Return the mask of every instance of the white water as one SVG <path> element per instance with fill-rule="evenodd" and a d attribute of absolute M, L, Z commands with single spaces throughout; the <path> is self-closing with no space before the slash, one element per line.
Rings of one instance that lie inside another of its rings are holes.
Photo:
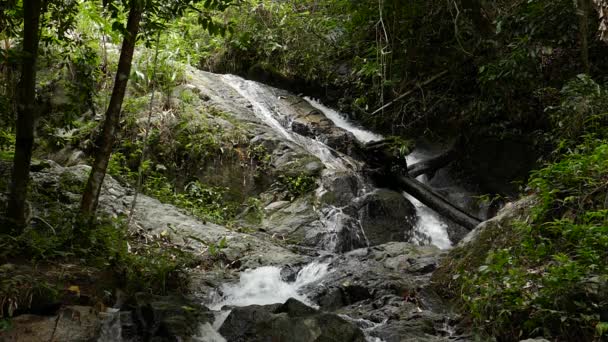
<path fill-rule="evenodd" d="M 295 281 L 290 283 L 283 280 L 280 273 L 282 269 L 272 266 L 266 266 L 245 271 L 240 274 L 240 281 L 236 284 L 227 284 L 221 287 L 221 291 L 223 294 L 222 298 L 211 305 L 210 308 L 214 310 L 218 310 L 225 306 L 235 306 L 264 305 L 278 303 L 283 303 L 290 298 L 294 298 L 310 306 L 314 306 L 307 297 L 299 293 L 300 290 L 303 286 L 323 278 L 328 272 L 328 264 L 314 262 L 307 265 L 299 271 Z"/>
<path fill-rule="evenodd" d="M 303 97 L 307 102 L 319 110 L 338 127 L 342 128 L 347 131 L 351 132 L 360 142 L 366 143 L 368 142 L 382 140 L 383 138 L 381 135 L 373 133 L 369 131 L 357 127 L 346 119 L 342 114 L 324 105 L 318 101 L 314 99 L 307 97 Z"/>
<path fill-rule="evenodd" d="M 117 342 L 122 341 L 121 334 L 122 336 L 122 329 L 119 309 L 112 308 L 108 308 L 105 312 L 100 312 L 100 318 L 102 318 L 102 324 L 97 342 Z"/>
<path fill-rule="evenodd" d="M 422 203 L 412 196 L 404 192 L 404 196 L 415 206 L 417 210 L 418 220 L 415 229 L 431 239 L 431 243 L 442 249 L 449 249 L 452 245 L 447 230 L 448 227 L 446 222 L 434 211 Z M 407 165 L 412 165 L 423 160 L 417 153 L 412 153 L 406 157 Z M 426 176 L 421 174 L 417 179 L 423 183 L 427 182 Z M 412 241 L 414 242 L 423 243 L 423 241 Z M 413 240 L 416 240 L 415 235 Z"/>
<path fill-rule="evenodd" d="M 430 238 L 432 244 L 442 249 L 450 248 L 452 245 L 447 232 L 447 223 L 434 211 L 407 193 L 403 194 L 417 209 L 418 220 L 415 229 L 418 232 Z M 341 114 L 327 107 L 316 101 L 309 98 L 305 98 L 311 105 L 323 112 L 323 114 L 334 122 L 338 126 L 352 133 L 360 142 L 367 142 L 377 140 L 382 140 L 382 136 L 362 129 L 355 126 L 351 123 Z M 408 165 L 412 165 L 428 157 L 416 152 L 414 152 L 407 156 L 407 161 Z M 414 242 L 422 244 L 426 242 L 414 236 Z M 426 183 L 425 175 L 418 177 L 421 182 Z"/>
<path fill-rule="evenodd" d="M 277 96 L 269 88 L 254 81 L 246 80 L 240 77 L 233 75 L 222 75 L 222 80 L 238 92 L 244 98 L 248 100 L 251 104 L 255 115 L 264 122 L 287 139 L 295 143 L 308 152 L 321 160 L 328 169 L 345 171 L 358 167 L 351 161 L 321 142 L 289 131 L 281 122 L 288 122 L 291 118 L 283 113 L 281 113 L 281 109 L 285 110 L 288 108 L 280 108 L 277 103 Z"/>
<path fill-rule="evenodd" d="M 216 331 L 215 327 L 208 323 L 204 323 L 199 326 L 199 330 L 197 335 L 193 337 L 193 340 L 199 342 L 226 342 L 225 338 L 220 334 Z"/>
<path fill-rule="evenodd" d="M 314 262 L 301 269 L 293 283 L 282 280 L 280 267 L 266 266 L 242 272 L 238 283 L 223 285 L 221 289 L 222 297 L 214 301 L 209 307 L 214 310 L 220 310 L 225 306 L 265 305 L 284 302 L 290 298 L 294 298 L 310 306 L 317 307 L 300 291 L 304 286 L 322 279 L 328 272 L 328 264 Z M 237 91 L 240 95 L 251 103 L 254 115 L 288 140 L 298 145 L 305 150 L 320 159 L 331 172 L 357 170 L 356 163 L 349 158 L 340 154 L 319 141 L 289 131 L 289 109 L 282 106 L 276 95 L 269 87 L 231 75 L 223 75 L 222 80 Z M 408 199 L 416 206 L 419 219 L 415 229 L 430 237 L 432 243 L 441 248 L 449 248 L 451 244 L 447 234 L 446 225 L 437 214 L 421 203 L 408 195 Z M 305 99 L 313 106 L 318 109 L 338 126 L 352 133 L 362 143 L 383 139 L 382 136 L 365 130 L 352 124 L 339 113 L 311 99 Z M 345 227 L 346 218 L 340 208 L 330 208 L 321 219 L 327 229 L 328 239 L 321 243 L 320 247 L 331 250 L 335 249 L 339 239 L 343 238 L 340 233 Z M 215 332 L 221 325 L 230 312 L 226 310 L 219 313 L 214 326 L 206 325 L 201 326 L 201 335 L 211 337 L 201 340 L 207 342 L 222 342 L 223 338 Z M 356 233 L 346 235 L 367 240 L 365 233 L 358 225 Z M 407 161 L 412 164 L 416 159 L 412 155 Z M 376 326 L 370 326 L 364 329 L 367 333 Z M 368 341 L 379 341 L 376 339 L 368 336 Z"/>

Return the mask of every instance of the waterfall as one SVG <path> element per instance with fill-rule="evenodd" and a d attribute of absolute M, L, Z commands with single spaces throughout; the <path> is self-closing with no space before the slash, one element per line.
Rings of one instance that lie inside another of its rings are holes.
<path fill-rule="evenodd" d="M 450 248 L 452 244 L 447 232 L 448 225 L 441 216 L 409 194 L 404 193 L 404 196 L 416 207 L 418 218 L 415 228 L 415 231 L 419 234 L 414 234 L 412 242 L 424 244 L 426 237 L 430 238 L 431 243 L 442 249 Z M 423 160 L 422 155 L 424 154 L 416 152 L 409 154 L 406 158 L 408 165 L 412 165 Z M 423 183 L 427 183 L 428 180 L 425 174 L 416 178 Z M 426 158 L 430 157 L 425 155 Z"/>
<path fill-rule="evenodd" d="M 253 110 L 253 114 L 279 134 L 317 158 L 324 164 L 328 171 L 324 173 L 323 177 L 332 177 L 338 172 L 351 172 L 360 177 L 357 172 L 360 164 L 348 156 L 334 150 L 320 141 L 296 133 L 288 129 L 292 118 L 295 114 L 289 106 L 281 104 L 272 88 L 254 81 L 246 80 L 240 77 L 232 75 L 221 75 L 222 81 L 237 91 L 240 96 L 249 101 Z M 348 219 L 341 209 L 331 206 L 327 208 L 321 208 L 319 221 L 325 228 L 324 238 L 320 241 L 318 247 L 333 252 L 339 252 L 344 250 L 345 246 L 360 247 L 367 246 L 365 234 L 357 223 L 355 218 Z M 321 187 L 317 190 L 317 194 L 321 194 L 325 190 Z M 380 137 L 370 133 L 365 133 L 371 137 Z M 351 125 L 351 129 L 355 128 Z"/>
<path fill-rule="evenodd" d="M 320 141 L 299 135 L 287 129 L 291 119 L 288 115 L 286 115 L 281 111 L 288 111 L 288 108 L 282 107 L 277 103 L 277 96 L 272 92 L 270 88 L 253 81 L 246 80 L 234 75 L 223 75 L 222 80 L 238 92 L 241 96 L 249 101 L 252 105 L 254 114 L 261 120 L 281 135 L 290 141 L 295 143 L 308 152 L 321 160 L 328 169 L 343 171 L 352 170 L 357 168 L 356 163 L 349 158 L 332 149 Z"/>
<path fill-rule="evenodd" d="M 290 298 L 294 298 L 310 306 L 317 307 L 301 292 L 306 285 L 320 281 L 330 272 L 328 263 L 315 261 L 303 267 L 292 282 L 286 281 L 281 275 L 281 268 L 274 266 L 263 266 L 241 272 L 238 283 L 224 284 L 216 294 L 209 307 L 218 311 L 215 322 L 212 326 L 208 324 L 201 326 L 201 335 L 209 337 L 201 340 L 208 342 L 223 341 L 220 335 L 215 333 L 231 312 L 221 308 L 230 307 L 282 303 Z M 291 122 L 298 114 L 277 95 L 277 91 L 270 87 L 232 75 L 222 75 L 220 80 L 249 102 L 254 116 L 272 129 L 289 143 L 295 145 L 319 159 L 326 166 L 321 179 L 329 179 L 344 172 L 354 175 L 359 183 L 357 197 L 362 197 L 374 190 L 373 186 L 368 185 L 360 172 L 359 162 L 331 148 L 318 140 L 300 135 L 290 130 Z M 319 214 L 319 221 L 324 230 L 323 237 L 316 247 L 326 251 L 339 253 L 369 245 L 365 232 L 357 217 L 353 217 L 352 210 L 331 205 L 324 205 L 316 210 Z M 440 248 L 449 248 L 451 244 L 447 232 L 447 224 L 433 211 L 407 194 L 403 194 L 415 205 L 419 219 L 416 226 L 413 241 L 422 244 L 430 242 Z M 306 98 L 309 104 L 320 111 L 337 126 L 353 134 L 360 144 L 383 139 L 381 135 L 366 130 L 353 124 L 343 115 L 310 98 Z M 351 319 L 367 333 L 376 326 L 368 321 Z M 316 192 L 317 199 L 321 197 L 326 190 L 321 184 Z M 409 164 L 417 161 L 419 156 L 411 154 L 408 158 Z M 367 334 L 368 341 L 380 341 Z"/>
<path fill-rule="evenodd" d="M 364 143 L 381 140 L 384 138 L 381 135 L 365 130 L 354 125 L 349 121 L 340 113 L 324 105 L 318 101 L 305 96 L 304 98 L 307 102 L 319 110 L 338 127 L 342 128 L 352 133 L 360 142 Z"/>
<path fill-rule="evenodd" d="M 416 207 L 418 219 L 416 224 L 412 242 L 421 244 L 425 244 L 429 239 L 432 244 L 442 249 L 446 249 L 451 247 L 451 243 L 447 231 L 448 225 L 437 213 L 419 201 L 409 194 L 404 193 L 404 196 Z M 337 126 L 342 128 L 352 133 L 362 143 L 383 139 L 382 136 L 365 130 L 354 125 L 345 118 L 345 116 L 332 109 L 325 106 L 319 102 L 309 98 L 305 98 L 311 105 L 318 109 Z M 418 152 L 414 152 L 407 156 L 407 164 L 411 165 L 425 159 L 424 157 L 430 157 Z M 427 181 L 426 176 L 423 175 L 418 177 L 421 182 L 426 183 Z"/>

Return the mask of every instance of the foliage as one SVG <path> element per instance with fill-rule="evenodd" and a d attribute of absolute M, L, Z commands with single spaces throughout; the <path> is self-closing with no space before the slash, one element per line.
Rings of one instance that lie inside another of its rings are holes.
<path fill-rule="evenodd" d="M 10 151 L 14 149 L 15 141 L 15 135 L 11 132 L 8 131 L 4 129 L 0 129 L 0 150 L 3 151 Z"/>
<path fill-rule="evenodd" d="M 550 106 L 546 109 L 550 116 L 552 124 L 551 137 L 556 147 L 556 153 L 562 153 L 572 150 L 586 138 L 593 137 L 600 138 L 608 136 L 607 125 L 608 127 L 608 93 L 605 88 L 598 84 L 587 75 L 582 74 L 571 80 L 562 88 L 559 98 L 560 102 L 554 106 Z"/>
<path fill-rule="evenodd" d="M 57 298 L 58 294 L 58 290 L 55 285 L 49 284 L 45 279 L 40 279 L 34 275 L 18 271 L 15 265 L 6 263 L 0 266 L 0 320 L 12 317 L 17 310 L 23 311 L 28 309 L 32 305 L 32 301 L 38 298 Z M 0 332 L 4 330 L 3 324 L 0 322 Z"/>
<path fill-rule="evenodd" d="M 175 62 L 176 53 L 173 51 L 169 51 L 162 49 L 156 57 L 156 52 L 149 52 L 141 54 L 138 59 L 134 61 L 133 65 L 132 86 L 139 94 L 144 95 L 148 94 L 154 89 L 161 92 L 165 98 L 165 108 L 169 108 L 171 93 L 175 87 L 185 81 L 185 65 Z"/>
<path fill-rule="evenodd" d="M 48 211 L 44 219 L 38 218 L 19 236 L 0 235 L 1 260 L 9 260 L 26 255 L 34 262 L 40 263 L 67 260 L 76 260 L 87 265 L 93 265 L 103 270 L 110 270 L 130 292 L 145 291 L 163 294 L 167 292 L 169 280 L 176 280 L 171 285 L 173 290 L 180 290 L 184 284 L 183 269 L 196 260 L 190 254 L 170 243 L 166 236 L 156 236 L 146 241 L 128 233 L 124 221 L 105 217 L 93 222 L 83 221 L 77 213 L 56 208 Z M 0 302 L 4 298 L 5 305 L 20 303 L 23 310 L 27 309 L 27 300 L 31 301 L 33 291 L 51 291 L 53 287 L 43 281 L 34 281 L 24 276 L 0 277 Z M 5 302 L 10 296 L 11 302 Z"/>
<path fill-rule="evenodd" d="M 533 209 L 531 224 L 521 223 L 517 228 L 522 244 L 515 244 L 508 248 L 491 251 L 484 265 L 474 272 L 463 274 L 465 281 L 462 287 L 463 299 L 467 309 L 472 315 L 477 325 L 491 335 L 506 341 L 517 341 L 524 337 L 542 336 L 564 340 L 589 340 L 604 333 L 605 319 L 601 313 L 608 303 L 608 294 L 605 290 L 608 279 L 607 263 L 608 259 L 608 211 L 605 206 L 608 189 L 608 142 L 604 140 L 590 140 L 560 161 L 533 173 L 529 185 L 536 191 L 540 201 Z"/>
<path fill-rule="evenodd" d="M 149 177 L 144 185 L 145 193 L 158 199 L 162 202 L 173 204 L 180 208 L 186 209 L 189 213 L 202 219 L 218 223 L 225 223 L 235 217 L 238 208 L 238 204 L 225 199 L 229 188 L 214 187 L 210 187 L 203 184 L 196 180 L 187 184 L 182 191 L 177 192 L 168 180 L 163 176 L 159 175 Z"/>
<path fill-rule="evenodd" d="M 279 175 L 277 182 L 280 188 L 288 192 L 290 199 L 292 200 L 303 195 L 308 193 L 315 189 L 316 185 L 316 178 L 305 174 L 299 174 L 294 176 L 288 175 Z"/>

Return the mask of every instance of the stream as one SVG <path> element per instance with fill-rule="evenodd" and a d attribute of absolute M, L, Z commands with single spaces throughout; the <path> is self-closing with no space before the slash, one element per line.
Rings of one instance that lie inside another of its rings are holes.
<path fill-rule="evenodd" d="M 318 307 L 303 291 L 306 285 L 321 281 L 330 271 L 328 262 L 314 261 L 301 269 L 293 281 L 286 281 L 281 275 L 281 267 L 265 266 L 241 272 L 239 283 L 223 285 L 219 295 L 208 304 L 211 309 L 218 310 L 213 330 L 217 330 L 231 311 L 221 308 L 255 305 L 265 305 L 284 302 L 290 298 L 295 298 L 312 307 Z M 221 78 L 252 104 L 255 115 L 278 133 L 320 159 L 328 170 L 322 177 L 331 178 L 337 171 L 349 171 L 355 174 L 359 182 L 366 182 L 360 174 L 359 163 L 348 156 L 336 151 L 317 139 L 302 136 L 289 129 L 291 118 L 280 110 L 280 106 L 275 105 L 277 97 L 270 87 L 232 75 L 225 75 Z M 340 207 L 326 207 L 319 210 L 328 233 L 326 238 L 321 241 L 317 247 L 324 252 L 331 253 L 340 250 L 339 246 L 344 244 L 345 235 L 339 233 L 344 230 L 351 230 L 346 239 L 356 240 L 359 245 L 370 246 L 363 229 L 355 218 L 359 229 L 354 229 L 343 224 L 345 212 Z M 423 244 L 431 243 L 441 249 L 451 248 L 451 242 L 447 233 L 447 224 L 433 211 L 409 195 L 404 193 L 405 197 L 414 204 L 418 218 L 415 228 L 414 243 Z M 383 139 L 381 135 L 366 130 L 353 124 L 342 114 L 311 98 L 304 98 L 307 102 L 332 121 L 334 125 L 351 133 L 360 142 L 364 143 Z M 212 332 L 208 323 L 202 330 L 200 341 L 220 341 L 224 339 L 219 334 Z M 367 331 L 373 330 L 378 324 L 362 319 L 354 319 L 343 315 Z M 416 151 L 408 156 L 408 163 L 414 163 L 429 157 L 421 151 Z M 361 197 L 376 190 L 371 184 L 365 184 L 358 195 Z M 367 341 L 383 341 L 379 338 L 366 334 Z M 325 190 L 321 186 L 316 193 L 321 193 Z M 425 181 L 425 176 L 420 176 L 418 180 Z"/>
<path fill-rule="evenodd" d="M 266 216 L 260 224 L 262 234 L 244 234 L 188 217 L 146 196 L 141 196 L 136 217 L 139 224 L 152 230 L 172 225 L 183 236 L 191 234 L 208 241 L 227 240 L 227 259 L 243 262 L 239 270 L 222 269 L 217 274 L 205 271 L 195 296 L 216 318 L 199 325 L 194 340 L 204 342 L 243 341 L 305 341 L 326 340 L 382 342 L 415 341 L 464 341 L 453 330 L 454 316 L 438 297 L 428 290 L 431 274 L 452 242 L 449 232 L 453 224 L 445 221 L 433 211 L 406 193 L 376 187 L 363 171 L 363 163 L 344 152 L 349 140 L 364 143 L 383 139 L 381 135 L 366 130 L 353 123 L 344 115 L 311 98 L 301 98 L 284 91 L 232 75 L 219 75 L 193 70 L 192 86 L 204 91 L 204 97 L 241 121 L 250 123 L 254 141 L 265 142 L 272 148 L 276 168 L 292 164 L 295 157 L 305 161 L 304 170 L 322 163 L 316 190 L 312 194 L 290 201 L 272 199 L 266 202 Z M 121 337 L 121 312 L 109 312 L 98 341 L 128 341 Z M 418 180 L 432 186 L 437 178 L 447 190 L 468 197 L 447 174 L 430 178 L 421 175 Z M 419 148 L 406 158 L 410 165 L 442 151 Z M 289 244 L 281 243 L 286 236 L 299 242 Z M 102 203 L 114 204 L 121 202 L 115 198 L 109 198 Z"/>

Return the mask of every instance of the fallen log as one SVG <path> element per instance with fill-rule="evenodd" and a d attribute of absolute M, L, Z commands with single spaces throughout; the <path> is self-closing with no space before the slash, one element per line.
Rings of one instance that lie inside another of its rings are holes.
<path fill-rule="evenodd" d="M 361 147 L 362 155 L 365 159 L 368 174 L 373 178 L 377 186 L 400 190 L 406 192 L 442 216 L 470 230 L 474 229 L 482 221 L 455 205 L 430 187 L 416 180 L 415 177 L 421 174 L 432 173 L 446 165 L 457 157 L 462 140 L 458 139 L 449 150 L 434 158 L 417 163 L 408 167 L 406 160 L 395 148 L 396 144 L 393 138 L 369 143 Z"/>
<path fill-rule="evenodd" d="M 457 154 L 457 150 L 453 148 L 433 158 L 419 162 L 410 166 L 408 166 L 407 170 L 409 177 L 415 178 L 423 174 L 431 176 L 438 170 L 444 167 L 456 158 Z"/>
<path fill-rule="evenodd" d="M 464 227 L 469 230 L 473 230 L 476 226 L 482 222 L 479 218 L 473 216 L 453 204 L 436 192 L 433 189 L 411 177 L 405 176 L 394 175 L 394 181 L 398 187 L 435 211 L 442 216 Z"/>

